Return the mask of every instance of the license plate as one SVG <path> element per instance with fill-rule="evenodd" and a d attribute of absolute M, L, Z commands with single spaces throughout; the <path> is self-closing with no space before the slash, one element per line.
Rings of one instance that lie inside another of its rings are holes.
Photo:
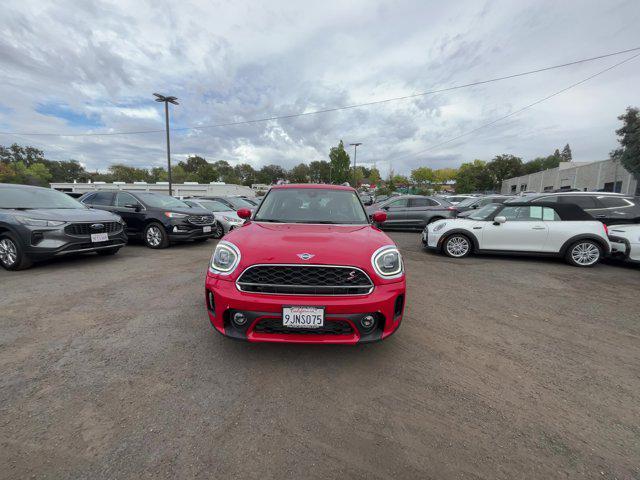
<path fill-rule="evenodd" d="M 283 326 L 290 328 L 321 328 L 324 324 L 324 307 L 294 306 L 283 307 L 282 320 L 283 318 Z"/>
<path fill-rule="evenodd" d="M 100 242 L 107 241 L 109 240 L 108 235 L 107 233 L 99 233 L 95 234 L 91 234 L 91 242 Z"/>
<path fill-rule="evenodd" d="M 211 231 L 211 226 L 204 226 L 203 229 L 203 233 L 210 233 Z"/>

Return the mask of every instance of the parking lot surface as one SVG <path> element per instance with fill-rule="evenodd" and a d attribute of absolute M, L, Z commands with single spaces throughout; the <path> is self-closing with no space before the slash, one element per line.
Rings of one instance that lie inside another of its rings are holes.
<path fill-rule="evenodd" d="M 178 245 L 158 252 L 133 244 L 112 258 L 92 256 L 49 262 L 21 272 L 0 271 L 0 478 L 9 478 L 351 478 L 508 478 L 640 478 L 640 269 L 608 263 L 581 270 L 555 260 L 478 257 L 456 260 L 422 251 L 417 233 L 392 233 L 404 255 L 408 279 L 407 309 L 401 330 L 385 342 L 352 347 L 257 344 L 238 343 L 222 337 L 209 325 L 203 302 L 204 275 L 214 243 Z"/>

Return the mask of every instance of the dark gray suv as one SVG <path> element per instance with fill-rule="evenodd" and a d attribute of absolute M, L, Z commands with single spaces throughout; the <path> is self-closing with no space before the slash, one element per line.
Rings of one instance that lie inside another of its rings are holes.
<path fill-rule="evenodd" d="M 444 199 L 426 196 L 412 195 L 407 195 L 403 196 L 395 196 L 381 203 L 375 204 L 366 208 L 370 218 L 374 211 L 380 210 L 385 211 L 387 215 L 387 220 L 380 226 L 384 229 L 416 229 L 423 230 L 427 224 L 440 219 L 449 218 L 453 218 L 456 213 L 456 208 Z"/>
<path fill-rule="evenodd" d="M 66 194 L 47 188 L 8 184 L 0 184 L 0 265 L 9 270 L 20 270 L 28 267 L 35 261 L 62 255 L 93 252 L 103 255 L 113 255 L 126 243 L 127 237 L 124 231 L 124 223 L 120 217 L 109 212 L 89 209 Z"/>

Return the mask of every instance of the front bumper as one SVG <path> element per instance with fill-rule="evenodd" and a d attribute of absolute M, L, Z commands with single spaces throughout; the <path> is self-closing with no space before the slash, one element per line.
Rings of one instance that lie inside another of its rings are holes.
<path fill-rule="evenodd" d="M 127 236 L 123 229 L 117 232 L 108 233 L 108 241 L 92 242 L 90 235 L 72 235 L 65 232 L 64 227 L 58 228 L 26 227 L 19 233 L 25 247 L 25 254 L 30 258 L 36 260 L 40 260 L 63 255 L 95 252 L 101 250 L 116 248 L 120 248 L 126 245 L 127 241 Z"/>
<path fill-rule="evenodd" d="M 219 332 L 228 337 L 253 342 L 351 344 L 372 342 L 384 339 L 394 333 L 400 326 L 404 311 L 406 283 L 404 277 L 398 282 L 375 286 L 373 292 L 367 295 L 341 296 L 315 296 L 264 294 L 242 292 L 237 289 L 235 282 L 208 275 L 206 279 L 205 300 L 210 321 Z M 292 329 L 288 330 L 281 327 L 282 307 L 291 305 L 300 306 L 318 306 L 325 307 L 325 330 L 299 333 Z M 359 319 L 368 314 L 373 314 L 376 319 L 376 326 L 368 331 L 363 329 Z M 243 312 L 249 320 L 242 327 L 238 327 L 231 319 L 236 312 Z M 267 323 L 280 325 L 275 331 L 266 332 L 263 327 Z M 328 328 L 339 324 L 346 326 L 346 329 L 334 328 Z M 213 296 L 213 306 L 211 303 L 209 293 Z"/>
<path fill-rule="evenodd" d="M 439 243 L 442 237 L 442 235 L 438 233 L 429 232 L 426 228 L 422 233 L 422 242 L 424 247 L 432 250 L 436 250 L 440 247 Z"/>
<path fill-rule="evenodd" d="M 205 238 L 214 238 L 216 227 L 215 222 L 208 225 L 195 225 L 185 221 L 173 221 L 166 225 L 165 226 L 168 237 L 171 242 L 176 242 L 193 240 Z M 211 230 L 208 232 L 203 231 L 207 226 Z"/>

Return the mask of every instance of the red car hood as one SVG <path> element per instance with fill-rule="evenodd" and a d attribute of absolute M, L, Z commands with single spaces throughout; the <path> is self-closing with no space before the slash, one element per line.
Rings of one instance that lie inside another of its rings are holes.
<path fill-rule="evenodd" d="M 240 228 L 232 231 L 224 237 L 225 241 L 231 242 L 239 248 L 241 253 L 241 261 L 234 275 L 229 278 L 235 280 L 236 276 L 250 265 L 264 263 L 345 265 L 359 267 L 367 272 L 375 282 L 376 276 L 371 265 L 371 256 L 379 248 L 386 245 L 394 245 L 393 241 L 383 232 L 369 225 L 359 225 L 353 226 L 335 225 L 284 224 L 249 222 Z M 306 253 L 314 256 L 305 261 L 297 255 Z"/>

